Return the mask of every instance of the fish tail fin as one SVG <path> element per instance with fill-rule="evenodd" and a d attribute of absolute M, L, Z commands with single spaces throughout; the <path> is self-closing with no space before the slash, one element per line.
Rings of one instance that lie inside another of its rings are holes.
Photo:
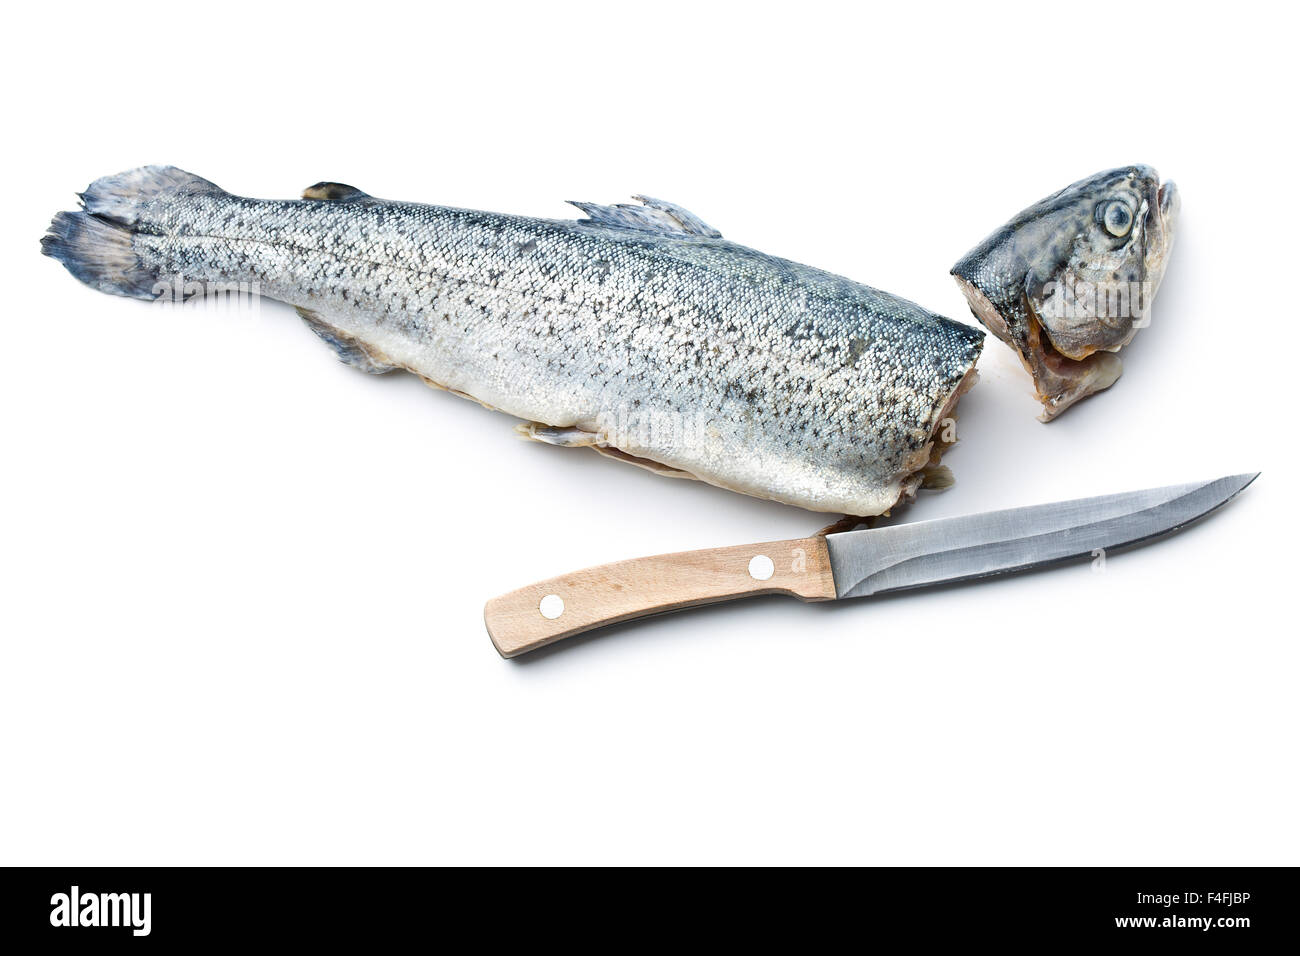
<path fill-rule="evenodd" d="M 129 228 L 109 222 L 82 211 L 57 213 L 41 242 L 42 252 L 62 263 L 74 277 L 93 288 L 106 293 L 148 299 L 154 298 L 158 272 L 143 265 L 133 248 L 133 233 Z"/>
<path fill-rule="evenodd" d="M 57 213 L 41 243 L 43 253 L 59 260 L 79 281 L 106 293 L 148 299 L 155 298 L 159 272 L 141 261 L 134 247 L 134 234 L 144 205 L 165 195 L 222 192 L 215 184 L 189 173 L 170 166 L 146 166 L 95 180 L 80 196 L 83 211 Z"/>

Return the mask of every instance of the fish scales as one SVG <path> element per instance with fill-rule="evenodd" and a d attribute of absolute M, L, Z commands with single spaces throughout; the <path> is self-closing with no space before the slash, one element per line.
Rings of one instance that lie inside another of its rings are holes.
<path fill-rule="evenodd" d="M 587 445 L 649 467 L 818 511 L 878 515 L 915 490 L 932 459 L 940 420 L 971 381 L 983 333 L 868 286 L 729 242 L 678 207 L 593 207 L 587 220 L 550 220 L 377 199 L 332 183 L 311 189 L 342 194 L 342 199 L 260 200 L 237 197 L 176 169 L 150 167 L 94 183 L 83 197 L 87 211 L 56 217 L 45 247 L 80 278 L 106 291 L 150 297 L 147 280 L 257 284 L 262 295 L 293 304 L 343 358 L 375 372 L 397 367 L 526 421 L 527 436 L 559 444 Z M 97 222 L 130 247 L 93 260 L 106 241 Z M 629 210 L 659 217 L 624 222 Z"/>

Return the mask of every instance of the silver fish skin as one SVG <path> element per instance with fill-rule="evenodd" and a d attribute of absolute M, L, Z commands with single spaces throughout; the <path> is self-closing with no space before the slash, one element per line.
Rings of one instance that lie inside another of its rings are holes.
<path fill-rule="evenodd" d="M 295 201 L 243 199 L 174 167 L 145 167 L 98 180 L 81 195 L 84 210 L 57 214 L 42 246 L 79 279 L 104 292 L 150 299 L 173 283 L 257 283 L 262 295 L 290 303 L 342 360 L 372 373 L 404 368 L 433 384 L 524 420 L 522 435 L 549 443 L 587 447 L 658 471 L 813 510 L 863 516 L 881 514 L 915 491 L 945 445 L 946 422 L 958 397 L 973 383 L 984 333 L 857 282 L 730 243 L 687 210 L 648 198 L 641 207 L 579 204 L 588 220 L 550 220 L 376 199 L 350 186 L 321 182 Z"/>
<path fill-rule="evenodd" d="M 1079 400 L 1113 385 L 1123 369 L 1117 354 L 1150 319 L 1151 304 L 1165 272 L 1174 239 L 1180 199 L 1174 182 L 1161 183 L 1157 170 L 1142 164 L 1102 171 L 1073 184 L 1027 208 L 970 251 L 951 270 L 977 319 L 1015 350 L 1033 378 L 1043 409 L 1039 420 L 1049 421 Z"/>

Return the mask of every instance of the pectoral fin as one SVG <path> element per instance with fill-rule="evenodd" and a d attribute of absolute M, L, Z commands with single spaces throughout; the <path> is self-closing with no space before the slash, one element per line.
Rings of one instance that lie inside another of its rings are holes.
<path fill-rule="evenodd" d="M 950 468 L 940 464 L 931 464 L 922 469 L 923 478 L 921 488 L 931 490 L 944 490 L 955 485 L 955 479 Z"/>

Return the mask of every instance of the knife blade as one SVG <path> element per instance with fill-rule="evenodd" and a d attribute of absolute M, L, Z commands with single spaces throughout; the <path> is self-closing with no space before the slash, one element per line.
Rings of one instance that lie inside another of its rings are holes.
<path fill-rule="evenodd" d="M 1249 473 L 1200 482 L 807 538 L 659 555 L 595 567 L 543 581 L 490 600 L 483 615 L 491 640 L 503 657 L 513 657 L 599 626 L 688 607 L 765 593 L 785 593 L 807 601 L 855 598 L 1041 567 L 1131 546 L 1175 532 L 1229 502 L 1259 475 Z"/>

